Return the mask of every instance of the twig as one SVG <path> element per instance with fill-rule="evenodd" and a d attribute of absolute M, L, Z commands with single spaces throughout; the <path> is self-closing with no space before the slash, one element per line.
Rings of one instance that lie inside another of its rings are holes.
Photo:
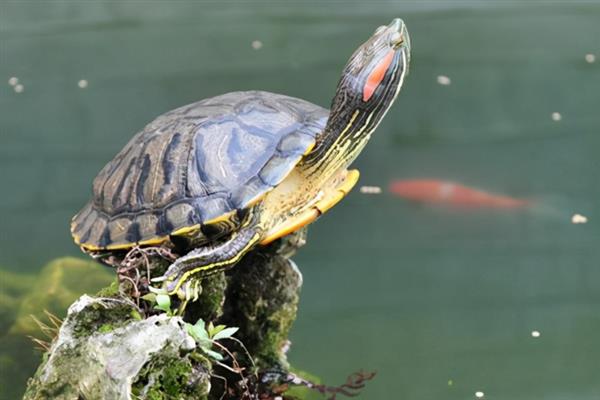
<path fill-rule="evenodd" d="M 218 365 L 234 373 L 237 373 L 241 378 L 239 382 L 242 384 L 243 391 L 242 395 L 250 399 L 252 397 L 249 388 L 247 384 L 247 378 L 243 374 L 244 368 L 242 368 L 234 355 L 225 346 L 221 344 L 214 340 L 212 343 L 227 353 L 230 357 L 232 361 L 233 368 L 230 367 L 223 363 L 216 361 Z"/>
<path fill-rule="evenodd" d="M 50 343 L 34 337 L 29 335 L 27 337 L 31 340 L 38 346 L 38 350 L 42 351 L 43 352 L 49 352 L 51 344 Z"/>
<path fill-rule="evenodd" d="M 219 400 L 223 400 L 223 399 L 228 391 L 229 387 L 228 386 L 228 382 L 226 378 L 220 375 L 215 374 L 211 374 L 211 376 L 218 379 L 222 379 L 224 382 L 224 389 L 222 394 L 219 399 Z"/>
<path fill-rule="evenodd" d="M 53 340 L 56 335 L 59 329 L 51 327 L 42 322 L 36 317 L 34 315 L 30 315 L 30 316 L 36 324 L 40 330 L 48 339 Z"/>
<path fill-rule="evenodd" d="M 60 329 L 61 326 L 63 322 L 63 320 L 57 316 L 45 309 L 43 311 L 46 316 L 48 317 L 49 321 L 53 324 L 56 329 Z"/>
<path fill-rule="evenodd" d="M 377 372 L 358 371 L 348 376 L 348 377 L 345 383 L 339 386 L 328 386 L 311 382 L 300 377 L 294 374 L 290 374 L 292 383 L 297 384 L 301 384 L 324 395 L 330 395 L 326 400 L 335 400 L 339 394 L 349 397 L 354 397 L 360 395 L 360 390 L 364 388 L 366 384 L 366 382 L 372 380 L 375 376 Z"/>
<path fill-rule="evenodd" d="M 243 342 L 236 338 L 232 336 L 223 339 L 227 339 L 232 340 L 234 341 L 240 345 L 248 357 L 252 365 L 252 369 L 254 372 L 254 376 L 258 381 L 258 377 L 256 365 L 254 360 L 250 353 L 246 347 L 243 343 Z"/>

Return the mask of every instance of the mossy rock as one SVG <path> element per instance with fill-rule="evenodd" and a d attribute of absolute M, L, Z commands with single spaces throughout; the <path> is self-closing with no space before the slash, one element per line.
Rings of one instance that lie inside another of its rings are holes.
<path fill-rule="evenodd" d="M 212 399 L 224 398 L 223 377 L 227 377 L 228 387 L 225 398 L 237 399 L 242 390 L 254 390 L 269 396 L 279 396 L 279 386 L 264 386 L 254 378 L 271 371 L 284 377 L 289 367 L 286 357 L 289 330 L 296 317 L 302 278 L 295 264 L 288 258 L 304 239 L 304 235 L 293 235 L 298 241 L 282 240 L 270 246 L 252 251 L 234 269 L 203 279 L 201 298 L 188 304 L 183 317 L 155 314 L 151 306 L 142 302 L 140 308 L 146 312 L 144 320 L 136 311 L 137 307 L 130 299 L 115 296 L 118 288 L 112 275 L 108 273 L 104 283 L 109 286 L 100 291 L 94 299 L 85 295 L 72 305 L 48 356 L 29 383 L 25 399 L 35 400 L 48 398 L 70 400 L 89 398 L 124 400 L 137 399 L 163 400 Z M 244 376 L 224 367 L 222 363 L 212 364 L 209 351 L 196 344 L 185 327 L 185 322 L 192 324 L 199 320 L 239 328 L 234 337 L 243 342 L 226 341 L 227 354 L 221 354 L 228 364 L 235 358 L 244 371 Z M 49 265 L 42 275 L 51 282 L 66 281 L 65 260 L 78 264 L 87 276 L 100 267 L 76 259 L 62 259 L 51 269 Z M 48 296 L 34 295 L 48 285 L 41 280 L 35 285 L 27 311 L 24 303 L 21 314 L 27 316 L 37 310 L 49 309 L 56 313 L 49 303 Z M 315 393 L 297 388 L 296 392 L 311 396 Z M 61 283 L 54 285 L 54 295 L 63 287 Z M 83 286 L 80 280 L 76 280 L 79 291 Z"/>
<path fill-rule="evenodd" d="M 70 304 L 84 293 L 95 293 L 101 288 L 109 285 L 116 278 L 113 272 L 92 261 L 88 261 L 72 257 L 63 257 L 55 260 L 44 266 L 33 282 L 29 281 L 29 291 L 20 303 L 15 320 L 10 329 L 10 334 L 39 335 L 39 328 L 31 315 L 42 321 L 47 320 L 44 310 L 60 317 L 64 316 Z"/>
<path fill-rule="evenodd" d="M 72 305 L 47 358 L 30 381 L 24 399 L 29 400 L 55 399 L 60 400 L 98 399 L 129 400 L 140 398 L 155 400 L 204 400 L 210 389 L 210 365 L 195 357 L 196 344 L 186 331 L 182 319 L 161 314 L 142 320 L 130 317 L 135 314 L 135 306 L 126 300 L 103 298 L 93 298 L 85 295 Z M 103 326 L 111 327 L 104 331 Z"/>
<path fill-rule="evenodd" d="M 132 394 L 134 398 L 144 398 L 150 400 L 200 400 L 207 397 L 211 387 L 209 371 L 210 363 L 198 363 L 190 357 L 191 353 L 181 356 L 168 354 L 155 354 L 144 366 L 137 376 L 132 386 Z"/>
<path fill-rule="evenodd" d="M 285 354 L 289 345 L 288 336 L 292 325 L 296 318 L 302 279 L 301 274 L 293 261 L 278 254 L 263 252 L 253 252 L 246 256 L 231 272 L 227 289 L 223 315 L 219 321 L 225 325 L 239 327 L 238 337 L 250 352 L 259 370 L 285 369 L 289 366 Z"/>

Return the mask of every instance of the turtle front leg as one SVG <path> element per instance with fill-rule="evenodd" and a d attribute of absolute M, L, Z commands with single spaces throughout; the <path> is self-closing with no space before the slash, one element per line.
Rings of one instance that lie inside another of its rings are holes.
<path fill-rule="evenodd" d="M 174 262 L 167 270 L 163 277 L 156 279 L 164 282 L 163 286 L 169 295 L 178 294 L 180 298 L 187 300 L 197 297 L 199 288 L 197 282 L 206 276 L 228 269 L 234 265 L 251 249 L 260 241 L 263 231 L 260 225 L 247 224 L 246 226 L 235 232 L 225 241 L 216 245 L 194 249 Z"/>

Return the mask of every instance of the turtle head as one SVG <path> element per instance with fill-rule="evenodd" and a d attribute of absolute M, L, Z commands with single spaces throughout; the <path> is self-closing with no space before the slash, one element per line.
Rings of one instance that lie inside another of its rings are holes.
<path fill-rule="evenodd" d="M 315 149 L 314 158 L 326 158 L 327 149 L 332 147 L 348 149 L 348 153 L 343 155 L 345 165 L 349 164 L 360 152 L 370 136 L 394 101 L 398 94 L 408 71 L 410 58 L 410 39 L 404 22 L 397 17 L 390 24 L 378 27 L 370 38 L 365 42 L 352 54 L 343 71 L 333 100 L 326 128 L 320 144 L 321 149 Z"/>
<path fill-rule="evenodd" d="M 338 112 L 351 115 L 356 111 L 361 112 L 364 117 L 370 116 L 370 126 L 374 129 L 385 113 L 392 104 L 398 94 L 408 70 L 410 57 L 410 39 L 404 23 L 401 19 L 396 18 L 388 25 L 379 26 L 370 38 L 357 49 L 350 58 L 343 71 L 332 105 L 332 113 Z"/>
<path fill-rule="evenodd" d="M 371 37 L 356 50 L 349 60 L 344 70 L 338 86 L 334 104 L 338 101 L 349 98 L 354 100 L 361 109 L 372 109 L 379 108 L 387 110 L 394 100 L 402 84 L 403 79 L 407 72 L 410 58 L 410 39 L 404 23 L 401 19 L 396 18 L 388 25 L 379 26 Z"/>

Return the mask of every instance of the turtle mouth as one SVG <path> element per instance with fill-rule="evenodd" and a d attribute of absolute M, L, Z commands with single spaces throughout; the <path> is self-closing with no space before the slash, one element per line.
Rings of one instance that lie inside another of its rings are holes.
<path fill-rule="evenodd" d="M 399 18 L 396 18 L 392 20 L 392 21 L 388 26 L 388 28 L 390 28 L 394 30 L 396 32 L 400 32 L 404 25 L 403 21 Z"/>

